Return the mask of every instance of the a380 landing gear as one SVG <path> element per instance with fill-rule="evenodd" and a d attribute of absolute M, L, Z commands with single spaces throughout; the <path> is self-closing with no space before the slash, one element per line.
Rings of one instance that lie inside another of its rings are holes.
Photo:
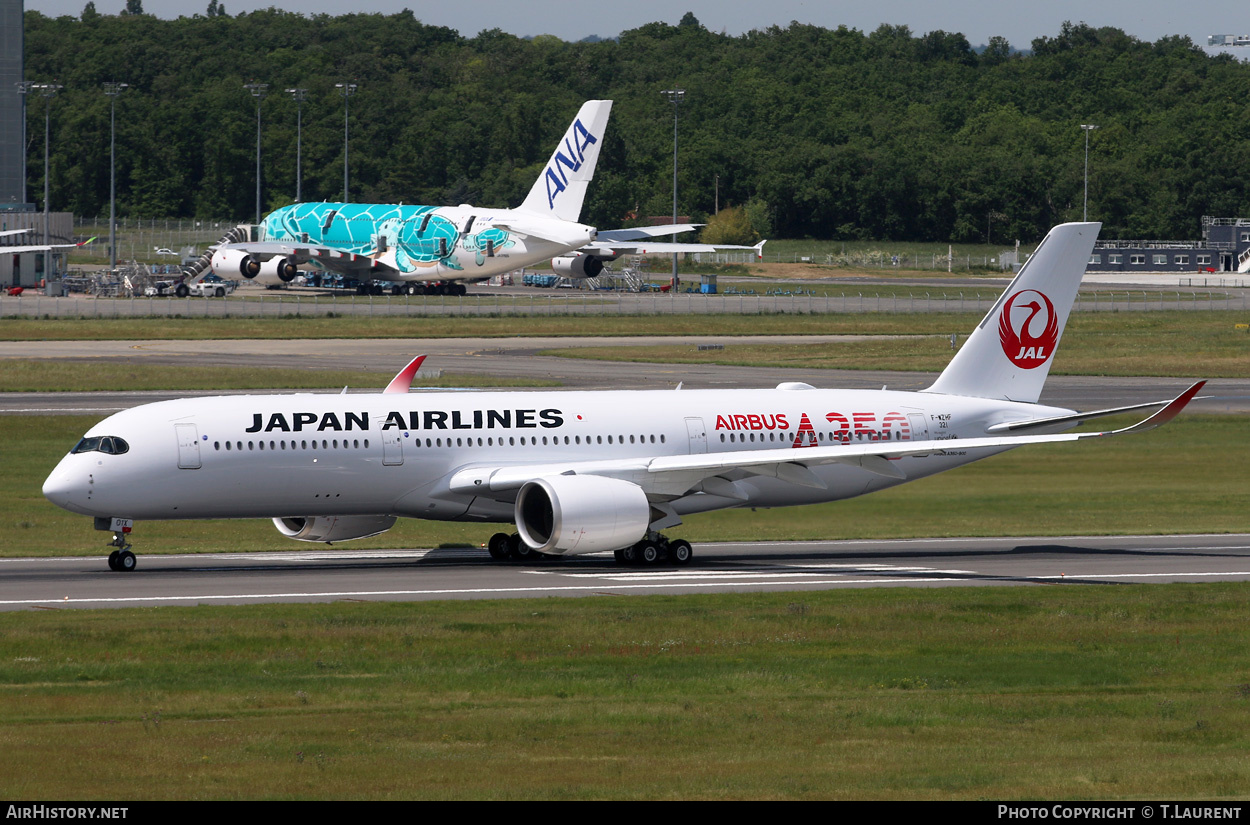
<path fill-rule="evenodd" d="M 646 537 L 631 546 L 615 551 L 615 557 L 618 564 L 631 566 L 642 565 L 654 565 L 666 560 L 676 566 L 686 566 L 694 556 L 691 544 L 683 539 L 672 541 L 659 533 L 649 533 Z"/>

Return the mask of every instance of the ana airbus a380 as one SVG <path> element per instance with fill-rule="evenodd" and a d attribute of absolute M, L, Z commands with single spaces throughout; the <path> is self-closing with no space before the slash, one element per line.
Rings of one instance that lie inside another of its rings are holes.
<path fill-rule="evenodd" d="M 606 262 L 625 254 L 662 254 L 678 252 L 709 252 L 719 249 L 754 249 L 758 255 L 763 243 L 755 247 L 661 242 L 653 239 L 697 228 L 692 224 L 601 231 L 579 222 L 584 197 L 595 170 L 612 100 L 587 100 L 564 135 L 523 203 L 515 209 L 489 209 L 463 204 L 452 207 L 388 204 L 302 203 L 277 209 L 264 218 L 257 241 L 221 245 L 210 259 L 213 272 L 225 279 L 245 278 L 268 286 L 291 282 L 303 266 L 358 279 L 405 283 L 409 292 L 433 284 L 444 294 L 464 294 L 466 281 L 477 281 L 548 260 L 557 273 L 574 279 L 598 276 Z"/>
<path fill-rule="evenodd" d="M 96 528 L 115 531 L 110 567 L 128 571 L 136 565 L 127 537 L 135 519 L 270 518 L 280 532 L 293 539 L 327 543 L 372 536 L 390 528 L 399 517 L 516 524 L 516 533 L 496 532 L 487 545 L 497 559 L 614 551 L 620 562 L 690 562 L 691 544 L 662 535 L 689 514 L 735 507 L 777 507 L 847 499 L 932 475 L 1020 446 L 1101 438 L 1151 429 L 1173 418 L 1199 392 L 1201 381 L 1171 401 L 1083 413 L 1037 404 L 1099 228 L 1097 223 L 1070 223 L 1054 228 L 932 386 L 918 392 L 817 389 L 804 383 L 784 383 L 772 389 L 567 392 L 408 392 L 422 358 L 415 359 L 378 395 L 293 394 L 182 399 L 145 405 L 112 415 L 93 427 L 49 475 L 43 493 L 62 508 L 95 518 Z M 1087 419 L 1156 407 L 1163 408 L 1136 425 L 1112 432 L 1062 433 Z"/>

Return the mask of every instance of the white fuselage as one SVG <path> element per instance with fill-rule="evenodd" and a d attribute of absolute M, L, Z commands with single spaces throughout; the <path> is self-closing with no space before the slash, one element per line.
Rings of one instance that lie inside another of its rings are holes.
<path fill-rule="evenodd" d="M 874 441 L 954 440 L 982 436 L 992 424 L 1069 412 L 1037 405 L 913 392 L 798 389 L 577 392 L 417 392 L 406 394 L 304 394 L 197 398 L 156 403 L 117 413 L 94 426 L 86 435 L 121 438 L 128 447 L 121 455 L 94 451 L 66 455 L 48 478 L 43 491 L 57 505 L 88 516 L 161 519 L 391 515 L 443 520 L 512 521 L 515 490 L 477 495 L 451 484 L 456 472 L 476 466 L 542 465 L 738 451 L 792 449 L 800 461 L 805 446 Z M 734 498 L 701 491 L 648 490 L 645 471 L 631 479 L 655 498 L 664 498 L 678 515 L 737 506 L 784 506 L 849 498 L 956 467 L 1008 448 L 961 450 L 952 449 L 890 460 L 902 478 L 840 463 L 812 467 L 823 488 L 736 469 L 725 475 L 734 487 Z"/>

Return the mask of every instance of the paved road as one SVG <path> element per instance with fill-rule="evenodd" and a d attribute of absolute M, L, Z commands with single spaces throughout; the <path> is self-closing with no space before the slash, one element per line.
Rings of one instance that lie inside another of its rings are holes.
<path fill-rule="evenodd" d="M 1120 585 L 1140 583 L 1250 581 L 1250 535 L 1027 538 L 735 543 L 697 544 L 695 561 L 688 567 L 618 567 L 608 553 L 525 565 L 493 563 L 484 550 L 343 550 L 227 555 L 141 556 L 138 569 L 130 574 L 109 572 L 104 558 L 0 559 L 0 611 L 174 605 L 357 601 L 419 601 L 423 600 L 826 590 L 838 588 L 1009 585 Z"/>
<path fill-rule="evenodd" d="M 859 336 L 781 336 L 677 338 L 652 336 L 636 338 L 533 338 L 294 340 L 55 342 L 0 342 L 0 359 L 57 359 L 90 363 L 101 358 L 137 364 L 185 365 L 206 363 L 206 347 L 211 347 L 211 363 L 242 367 L 290 367 L 295 364 L 312 369 L 369 369 L 379 371 L 376 386 L 359 390 L 377 390 L 415 354 L 428 353 L 427 367 L 448 372 L 556 380 L 567 389 L 651 389 L 675 387 L 680 381 L 685 388 L 771 387 L 782 381 L 805 381 L 818 387 L 919 389 L 929 385 L 935 376 L 930 373 L 739 367 L 590 361 L 536 355 L 543 349 L 597 346 L 626 347 L 678 342 L 687 344 L 825 342 L 855 339 Z M 1054 376 L 1048 380 L 1042 402 L 1075 409 L 1095 409 L 1165 399 L 1182 390 L 1189 382 L 1184 379 L 1126 377 Z M 118 392 L 95 393 L 0 393 L 0 413 L 106 413 L 164 398 L 227 394 L 223 392 Z M 1214 398 L 1194 402 L 1192 411 L 1250 414 L 1250 379 L 1220 379 L 1212 381 L 1204 393 Z"/>

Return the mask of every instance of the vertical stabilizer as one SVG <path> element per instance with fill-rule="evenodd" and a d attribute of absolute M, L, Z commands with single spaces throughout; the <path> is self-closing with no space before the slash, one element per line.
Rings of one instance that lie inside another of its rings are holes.
<path fill-rule="evenodd" d="M 1054 227 L 940 376 L 926 392 L 1036 403 L 1043 387 L 1101 225 L 1097 223 L 1069 223 Z"/>
<path fill-rule="evenodd" d="M 572 222 L 578 222 L 587 187 L 594 173 L 612 103 L 612 100 L 592 100 L 584 103 L 575 119 L 564 135 L 520 209 L 544 216 Z"/>

